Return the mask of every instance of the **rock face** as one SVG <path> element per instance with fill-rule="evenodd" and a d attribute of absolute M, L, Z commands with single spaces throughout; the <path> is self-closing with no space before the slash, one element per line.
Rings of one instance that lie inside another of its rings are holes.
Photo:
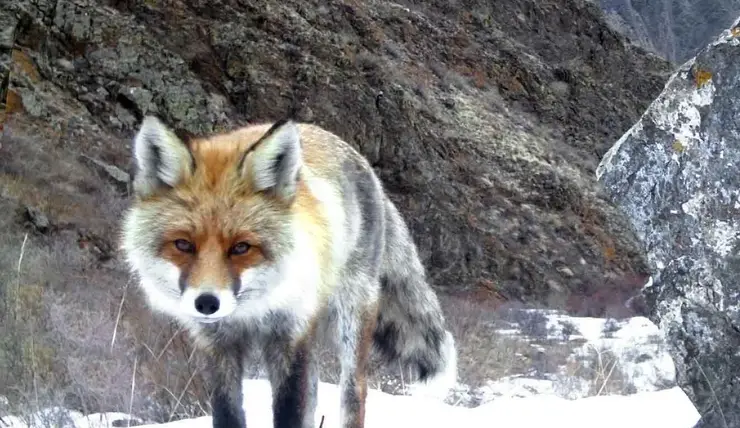
<path fill-rule="evenodd" d="M 740 180 L 736 169 L 740 161 L 740 51 L 740 27 L 734 27 L 725 31 L 705 49 L 679 69 L 643 116 L 607 153 L 597 171 L 597 175 L 615 202 L 626 212 L 645 248 L 653 277 L 643 291 L 651 318 L 666 334 L 677 368 L 677 379 L 702 414 L 702 427 L 740 427 L 740 383 L 737 378 L 740 367 L 740 241 Z"/>
<path fill-rule="evenodd" d="M 608 22 L 635 42 L 644 47 L 657 53 L 671 61 L 682 63 L 692 57 L 732 23 L 733 19 L 740 14 L 740 0 L 655 0 L 645 1 L 623 0 L 594 0 L 599 2 L 607 17 Z"/>
<path fill-rule="evenodd" d="M 95 122 L 101 135 L 91 147 L 72 136 L 66 147 L 117 167 L 130 165 L 130 138 L 143 114 L 156 114 L 186 136 L 230 128 L 246 122 L 273 120 L 295 109 L 299 119 L 321 124 L 349 140 L 369 158 L 407 218 L 433 282 L 443 289 L 490 292 L 502 299 L 538 301 L 563 306 L 568 297 L 645 271 L 643 258 L 619 214 L 600 196 L 590 178 L 607 143 L 623 133 L 661 88 L 668 69 L 665 62 L 625 44 L 623 37 L 600 21 L 598 7 L 581 0 L 554 3 L 516 0 L 492 8 L 489 1 L 476 1 L 463 8 L 446 1 L 400 4 L 387 1 L 282 2 L 178 1 L 42 1 L 4 1 L 3 10 L 12 12 L 4 38 L 13 37 L 16 73 L 11 73 L 8 97 L 10 108 L 67 136 Z M 8 165 L 4 169 L 17 172 L 23 167 Z"/>

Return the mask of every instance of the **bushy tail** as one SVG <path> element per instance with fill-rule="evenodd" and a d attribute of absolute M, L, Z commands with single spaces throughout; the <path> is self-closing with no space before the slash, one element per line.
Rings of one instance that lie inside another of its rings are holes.
<path fill-rule="evenodd" d="M 427 393 L 446 395 L 450 388 L 454 386 L 457 380 L 457 358 L 454 338 L 450 332 L 445 329 L 445 320 L 437 296 L 426 281 L 426 275 L 409 232 L 399 213 L 393 204 L 387 199 L 386 204 L 386 244 L 381 276 L 381 293 L 378 320 L 374 336 L 375 348 L 387 363 L 400 363 L 405 372 L 415 373 Z"/>

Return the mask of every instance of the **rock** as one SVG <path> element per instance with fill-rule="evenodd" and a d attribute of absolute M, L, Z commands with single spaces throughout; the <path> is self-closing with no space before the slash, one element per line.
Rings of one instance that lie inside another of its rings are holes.
<path fill-rule="evenodd" d="M 129 191 L 129 186 L 131 181 L 131 177 L 129 173 L 115 166 L 82 154 L 81 157 L 101 170 L 123 191 Z"/>
<path fill-rule="evenodd" d="M 15 33 L 18 21 L 15 17 L 9 14 L 2 14 L 0 17 L 0 49 L 5 49 L 9 50 L 12 49 L 15 38 Z"/>
<path fill-rule="evenodd" d="M 0 14 L 0 84 L 6 82 L 10 67 L 10 58 L 16 31 L 18 21 L 12 14 Z M 4 87 L 0 87 L 0 103 L 3 103 L 5 99 Z"/>
<path fill-rule="evenodd" d="M 650 319 L 660 326 L 670 344 L 677 369 L 678 382 L 703 416 L 702 426 L 725 427 L 740 427 L 740 352 L 740 244 L 740 175 L 736 172 L 740 161 L 740 40 L 740 31 L 728 29 L 695 57 L 681 66 L 643 116 L 608 152 L 597 170 L 597 176 L 615 202 L 625 211 L 646 251 L 653 277 L 642 290 Z"/>
<path fill-rule="evenodd" d="M 548 287 L 557 292 L 561 292 L 563 291 L 563 287 L 556 281 L 551 279 L 546 280 Z"/>
<path fill-rule="evenodd" d="M 149 90 L 134 86 L 129 87 L 122 87 L 119 91 L 119 96 L 130 102 L 135 109 L 137 114 L 142 117 L 148 114 L 156 114 L 152 111 L 153 109 L 152 103 L 153 95 Z"/>
<path fill-rule="evenodd" d="M 108 240 L 91 232 L 83 231 L 78 231 L 79 236 L 77 241 L 80 249 L 87 249 L 97 260 L 102 262 L 109 261 L 113 255 L 113 247 Z"/>
<path fill-rule="evenodd" d="M 25 214 L 26 220 L 30 222 L 33 227 L 39 232 L 43 234 L 48 232 L 51 226 L 51 224 L 48 218 L 42 211 L 37 208 L 33 207 L 26 207 Z"/>
<path fill-rule="evenodd" d="M 557 268 L 558 272 L 569 278 L 573 277 L 574 275 L 573 271 L 569 268 L 565 266 L 563 266 Z"/>

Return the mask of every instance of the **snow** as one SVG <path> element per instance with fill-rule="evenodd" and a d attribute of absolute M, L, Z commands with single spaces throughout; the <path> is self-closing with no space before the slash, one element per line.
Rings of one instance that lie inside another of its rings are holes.
<path fill-rule="evenodd" d="M 507 376 L 496 381 L 488 381 L 485 386 L 479 388 L 479 392 L 482 397 L 482 402 L 486 403 L 494 401 L 500 397 L 507 398 L 524 398 L 550 394 L 551 395 L 556 395 L 556 387 L 554 381 L 547 379 L 537 379 L 520 376 Z"/>
<path fill-rule="evenodd" d="M 580 364 L 587 364 L 587 352 L 609 353 L 611 361 L 617 361 L 623 374 L 636 393 L 624 395 L 593 395 L 593 386 L 590 380 L 576 377 L 563 379 L 566 373 L 540 373 L 537 378 L 521 374 L 489 381 L 473 391 L 479 399 L 477 407 L 465 407 L 448 399 L 407 391 L 407 395 L 392 395 L 369 387 L 366 411 L 366 428 L 422 426 L 463 426 L 471 428 L 492 426 L 529 428 L 632 427 L 692 428 L 701 417 L 693 404 L 681 389 L 675 385 L 675 367 L 667 351 L 658 327 L 643 316 L 619 320 L 570 316 L 551 310 L 523 310 L 536 312 L 547 326 L 547 340 L 553 339 L 572 344 L 573 354 L 568 358 Z M 58 408 L 44 410 L 37 415 L 37 423 L 28 425 L 15 417 L 0 417 L 0 428 L 32 428 L 50 426 L 69 428 L 108 428 L 126 426 L 125 420 L 139 421 L 122 413 L 93 414 L 88 416 Z M 264 379 L 244 380 L 245 410 L 248 428 L 271 428 L 272 424 L 270 383 Z M 316 427 L 323 421 L 323 428 L 338 428 L 340 393 L 338 385 L 319 382 Z M 211 428 L 211 416 L 160 424 L 138 425 L 145 428 Z M 59 422 L 58 414 L 66 414 L 68 422 L 43 425 L 38 422 L 51 419 Z M 523 335 L 514 323 L 501 331 L 511 335 Z M 453 392 L 464 394 L 472 391 L 460 383 Z"/>
<path fill-rule="evenodd" d="M 635 392 L 644 392 L 655 391 L 675 383 L 675 366 L 659 328 L 646 317 L 635 317 L 619 320 L 590 317 L 573 317 L 551 310 L 530 309 L 522 311 L 544 315 L 546 322 L 547 339 L 572 342 L 575 349 L 567 360 L 582 366 L 600 358 L 608 373 L 613 363 L 625 381 L 634 388 Z M 575 378 L 567 378 L 567 367 L 561 367 L 559 373 L 554 373 L 546 379 L 524 379 L 520 377 L 511 377 L 490 382 L 478 392 L 484 403 L 488 397 L 501 396 L 503 391 L 528 389 L 540 392 L 555 391 L 555 395 L 565 398 L 581 398 L 587 396 L 593 383 Z M 515 324 L 495 332 L 517 337 L 522 335 Z M 508 385 L 498 385 L 504 381 Z"/>
<path fill-rule="evenodd" d="M 597 396 L 574 400 L 569 400 L 546 394 L 521 398 L 501 398 L 475 408 L 456 407 L 435 400 L 420 397 L 391 395 L 372 389 L 368 391 L 366 422 L 366 428 L 384 428 L 418 426 L 444 426 L 489 427 L 495 420 L 495 425 L 500 427 L 539 428 L 565 427 L 569 428 L 597 426 L 601 427 L 690 428 L 698 421 L 699 415 L 688 398 L 678 387 L 657 391 L 645 392 L 624 396 Z M 265 380 L 255 379 L 244 381 L 247 424 L 250 428 L 272 428 L 270 384 Z M 324 415 L 323 428 L 338 428 L 339 389 L 336 385 L 320 382 L 316 422 L 317 428 Z M 112 428 L 113 419 L 126 418 L 122 413 L 76 418 L 74 428 Z M 210 416 L 161 424 L 141 425 L 147 428 L 211 428 Z M 5 418 L 9 428 L 27 428 L 20 421 Z"/>
<path fill-rule="evenodd" d="M 0 417 L 0 428 L 42 428 L 53 427 L 76 428 L 112 428 L 119 425 L 113 425 L 116 420 L 131 420 L 133 425 L 138 420 L 124 413 L 111 412 L 109 413 L 96 413 L 85 416 L 78 412 L 72 411 L 57 407 L 43 409 L 32 416 L 30 423 L 25 423 L 19 418 L 12 416 Z"/>
<path fill-rule="evenodd" d="M 588 341 L 575 353 L 586 356 L 590 351 L 602 354 L 608 353 L 610 357 L 616 358 L 622 375 L 626 377 L 628 382 L 635 387 L 637 392 L 655 391 L 663 384 L 675 382 L 675 365 L 662 339 L 662 335 L 657 326 L 645 317 L 634 317 L 621 321 L 609 320 L 601 318 L 554 316 L 550 315 L 549 319 L 553 328 L 566 323 L 573 325 L 579 334 L 571 335 L 571 339 L 582 338 Z"/>

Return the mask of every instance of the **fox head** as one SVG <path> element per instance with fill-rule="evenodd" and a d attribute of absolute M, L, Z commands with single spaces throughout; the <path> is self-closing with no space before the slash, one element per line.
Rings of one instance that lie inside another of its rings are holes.
<path fill-rule="evenodd" d="M 149 116 L 144 119 L 134 141 L 135 174 L 134 179 L 134 201 L 124 218 L 122 248 L 133 271 L 137 273 L 150 305 L 155 309 L 184 320 L 208 323 L 249 313 L 261 305 L 302 297 L 289 287 L 297 283 L 290 278 L 310 274 L 318 268 L 310 250 L 316 235 L 298 233 L 306 228 L 299 223 L 310 223 L 310 212 L 315 209 L 301 179 L 302 163 L 301 140 L 298 125 L 288 119 L 271 125 L 257 125 L 230 133 L 184 142 L 155 117 Z"/>

